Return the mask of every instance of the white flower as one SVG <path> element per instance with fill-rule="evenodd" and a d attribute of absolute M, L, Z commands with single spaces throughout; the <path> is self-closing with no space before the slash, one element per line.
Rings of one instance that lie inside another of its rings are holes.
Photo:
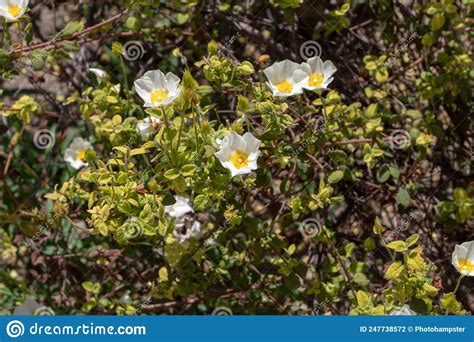
<path fill-rule="evenodd" d="M 250 133 L 248 132 L 241 136 L 234 132 L 232 132 L 224 138 L 220 144 L 220 150 L 215 155 L 224 167 L 230 170 L 232 177 L 237 175 L 250 173 L 253 170 L 257 170 L 257 160 L 260 154 L 259 148 L 261 141 L 256 138 Z"/>
<path fill-rule="evenodd" d="M 170 72 L 165 75 L 159 70 L 151 70 L 153 71 L 148 71 L 139 79 L 134 82 L 135 88 L 140 97 L 145 101 L 144 107 L 157 107 L 171 103 L 179 94 L 180 90 L 179 86 L 180 80 L 177 76 Z"/>
<path fill-rule="evenodd" d="M 308 77 L 307 73 L 303 71 L 300 65 L 289 60 L 285 60 L 283 61 L 274 63 L 274 64 L 263 71 L 268 80 L 267 84 L 272 91 L 274 96 L 281 96 L 283 97 L 295 95 L 303 93 L 302 86 L 304 79 Z"/>
<path fill-rule="evenodd" d="M 176 229 L 173 231 L 173 235 L 179 242 L 183 242 L 192 237 L 199 238 L 201 234 L 201 223 L 196 220 L 191 220 L 184 218 L 177 223 L 176 224 Z"/>
<path fill-rule="evenodd" d="M 452 263 L 457 270 L 464 276 L 474 276 L 474 241 L 468 241 L 470 242 L 465 242 L 460 245 L 456 245 L 454 251 L 452 255 Z"/>
<path fill-rule="evenodd" d="M 28 4 L 28 0 L 0 0 L 0 15 L 11 21 L 15 21 L 21 17 L 25 12 L 27 8 Z"/>
<path fill-rule="evenodd" d="M 171 205 L 165 206 L 165 213 L 169 214 L 171 216 L 176 218 L 180 218 L 189 213 L 195 212 L 191 206 L 191 202 L 188 198 L 181 196 L 175 196 L 176 203 L 175 201 L 175 203 Z"/>
<path fill-rule="evenodd" d="M 100 82 L 103 78 L 107 76 L 107 74 L 104 70 L 96 68 L 89 68 L 88 71 L 92 73 L 96 76 L 98 82 Z"/>
<path fill-rule="evenodd" d="M 231 134 L 229 134 L 222 139 L 217 138 L 216 141 L 220 149 L 221 148 L 229 144 L 231 138 Z"/>
<path fill-rule="evenodd" d="M 65 151 L 64 160 L 72 167 L 75 169 L 79 169 L 88 165 L 89 164 L 85 161 L 86 151 L 89 149 L 93 149 L 92 145 L 87 141 L 77 136 Z"/>
<path fill-rule="evenodd" d="M 392 310 L 389 315 L 392 316 L 410 316 L 417 315 L 417 313 L 415 311 L 411 310 L 409 306 L 405 304 L 398 310 Z"/>
<path fill-rule="evenodd" d="M 153 116 L 146 117 L 142 122 L 138 123 L 137 128 L 137 129 L 139 133 L 143 139 L 147 139 L 150 135 L 150 134 L 154 132 L 161 122 L 161 120 L 160 119 Z"/>
<path fill-rule="evenodd" d="M 333 63 L 329 60 L 324 62 L 318 57 L 312 57 L 305 62 L 301 64 L 301 69 L 307 74 L 307 78 L 302 81 L 301 86 L 305 89 L 311 90 L 322 89 L 326 89 L 329 84 L 334 80 L 332 76 L 337 70 Z"/>
<path fill-rule="evenodd" d="M 188 198 L 180 196 L 175 196 L 176 201 L 173 205 L 165 206 L 165 213 L 175 218 L 175 222 L 176 228 L 173 232 L 173 236 L 179 241 L 182 242 L 192 237 L 199 237 L 201 233 L 201 223 L 195 219 L 191 219 L 186 215 L 193 213 L 194 211 L 191 205 L 191 202 Z"/>

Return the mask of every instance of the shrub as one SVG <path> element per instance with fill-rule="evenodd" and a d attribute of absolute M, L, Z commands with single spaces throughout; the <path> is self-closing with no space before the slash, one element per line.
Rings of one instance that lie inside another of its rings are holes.
<path fill-rule="evenodd" d="M 358 0 L 358 5 L 277 1 L 246 7 L 228 0 L 218 6 L 193 2 L 120 1 L 113 4 L 43 6 L 56 18 L 48 39 L 31 10 L 16 21 L 6 23 L 0 53 L 4 100 L 2 104 L 2 184 L 0 205 L 2 274 L 0 282 L 2 306 L 8 310 L 32 296 L 59 314 L 93 313 L 140 314 L 149 313 L 224 314 L 397 314 L 468 314 L 473 297 L 468 295 L 472 278 L 472 248 L 464 243 L 472 226 L 473 190 L 470 181 L 470 89 L 472 60 L 468 52 L 469 5 L 447 0 L 408 7 L 383 1 L 376 4 Z M 34 88 L 22 90 L 22 79 Z M 306 22 L 318 13 L 318 23 Z M 65 24 L 66 14 L 76 18 Z"/>

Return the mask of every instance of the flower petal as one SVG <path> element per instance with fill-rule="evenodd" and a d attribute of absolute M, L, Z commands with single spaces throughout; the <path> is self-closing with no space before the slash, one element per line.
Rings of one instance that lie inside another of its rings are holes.
<path fill-rule="evenodd" d="M 242 137 L 246 144 L 246 148 L 245 152 L 249 154 L 256 152 L 258 150 L 261 143 L 261 141 L 253 136 L 250 132 L 246 132 Z"/>
<path fill-rule="evenodd" d="M 337 69 L 333 63 L 332 61 L 328 60 L 326 61 L 325 61 L 322 68 L 323 68 L 323 75 L 325 79 L 330 78 L 337 70 Z"/>
<path fill-rule="evenodd" d="M 139 79 L 134 82 L 135 89 L 139 96 L 146 102 L 150 102 L 150 95 L 153 90 L 153 85 L 151 80 L 149 79 Z"/>
<path fill-rule="evenodd" d="M 320 57 L 316 56 L 315 57 L 309 58 L 306 63 L 310 66 L 311 70 L 311 74 L 316 73 L 323 74 L 323 63 Z"/>

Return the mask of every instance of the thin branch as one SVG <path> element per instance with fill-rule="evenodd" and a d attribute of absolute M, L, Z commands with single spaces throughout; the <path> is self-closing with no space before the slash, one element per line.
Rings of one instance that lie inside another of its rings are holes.
<path fill-rule="evenodd" d="M 42 49 L 47 50 L 56 48 L 61 41 L 67 40 L 71 40 L 89 33 L 90 32 L 100 28 L 116 21 L 120 19 L 128 13 L 129 9 L 127 8 L 117 14 L 106 20 L 75 33 L 69 36 L 61 37 L 52 40 L 48 42 L 40 43 L 32 45 L 17 49 L 11 52 L 10 51 L 10 55 L 14 55 L 19 54 L 28 53 L 35 50 Z"/>

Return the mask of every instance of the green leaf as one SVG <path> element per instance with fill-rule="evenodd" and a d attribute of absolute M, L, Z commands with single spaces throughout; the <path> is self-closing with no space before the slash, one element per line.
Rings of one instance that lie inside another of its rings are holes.
<path fill-rule="evenodd" d="M 334 14 L 337 16 L 342 16 L 350 9 L 350 5 L 349 3 L 345 3 L 338 9 L 334 11 Z"/>
<path fill-rule="evenodd" d="M 89 292 L 92 292 L 93 290 L 93 283 L 89 281 L 86 281 L 81 284 L 84 289 Z"/>
<path fill-rule="evenodd" d="M 365 240 L 364 245 L 365 249 L 370 252 L 371 251 L 375 250 L 376 246 L 375 241 L 372 237 L 369 237 Z"/>
<path fill-rule="evenodd" d="M 390 177 L 390 173 L 389 168 L 385 165 L 384 165 L 378 169 L 377 172 L 376 176 L 379 183 L 383 183 L 387 181 Z"/>
<path fill-rule="evenodd" d="M 441 308 L 445 310 L 448 313 L 456 313 L 460 311 L 462 307 L 460 302 L 458 301 L 457 300 L 455 295 L 453 292 L 449 292 L 444 294 L 443 295 L 440 302 L 441 306 Z"/>
<path fill-rule="evenodd" d="M 400 175 L 401 174 L 399 169 L 398 168 L 398 167 L 391 165 L 389 167 L 389 171 L 393 178 L 398 179 L 399 179 Z"/>
<path fill-rule="evenodd" d="M 147 153 L 146 149 L 142 147 L 140 148 L 132 149 L 130 152 L 130 156 L 140 155 L 143 154 Z"/>
<path fill-rule="evenodd" d="M 385 69 L 380 69 L 376 71 L 375 75 L 376 81 L 380 83 L 384 82 L 388 79 L 389 75 L 388 70 L 384 68 Z"/>
<path fill-rule="evenodd" d="M 385 246 L 388 247 L 386 248 L 392 249 L 398 252 L 403 252 L 407 250 L 407 245 L 404 241 L 398 240 L 396 241 L 391 242 Z"/>
<path fill-rule="evenodd" d="M 377 68 L 377 64 L 373 61 L 369 62 L 365 65 L 365 67 L 366 69 L 370 71 L 372 70 L 376 70 Z"/>
<path fill-rule="evenodd" d="M 138 200 L 137 202 L 136 200 L 132 198 L 128 198 L 127 201 L 127 202 L 136 207 L 140 207 L 139 206 Z"/>
<path fill-rule="evenodd" d="M 464 200 L 468 199 L 468 196 L 465 190 L 461 188 L 456 188 L 454 189 L 454 193 L 453 195 L 454 199 L 459 200 Z"/>
<path fill-rule="evenodd" d="M 189 14 L 187 13 L 179 13 L 177 16 L 177 21 L 178 25 L 181 25 L 187 22 L 189 18 Z"/>
<path fill-rule="evenodd" d="M 431 30 L 434 31 L 440 30 L 443 26 L 445 22 L 445 19 L 444 14 L 440 13 L 438 13 L 434 15 L 431 20 Z"/>
<path fill-rule="evenodd" d="M 68 36 L 72 35 L 72 34 L 82 30 L 84 27 L 84 25 L 82 21 L 72 21 L 67 24 L 60 33 L 60 35 L 64 36 Z"/>
<path fill-rule="evenodd" d="M 344 246 L 345 255 L 346 257 L 350 257 L 355 249 L 356 247 L 356 245 L 355 244 L 351 242 Z"/>
<path fill-rule="evenodd" d="M 290 255 L 294 254 L 294 253 L 296 250 L 296 246 L 297 245 L 294 244 L 290 245 L 287 251 L 288 254 Z"/>
<path fill-rule="evenodd" d="M 254 67 L 253 66 L 250 62 L 246 61 L 243 62 L 237 66 L 237 68 L 239 71 L 241 73 L 245 75 L 249 75 L 254 73 L 255 71 Z"/>
<path fill-rule="evenodd" d="M 405 244 L 406 242 L 407 247 L 409 247 L 413 245 L 417 242 L 419 238 L 419 234 L 414 234 L 412 235 L 406 239 Z"/>
<path fill-rule="evenodd" d="M 411 200 L 411 198 L 409 192 L 404 188 L 400 188 L 396 196 L 397 196 L 398 203 L 404 207 L 406 207 L 410 206 Z"/>
<path fill-rule="evenodd" d="M 384 230 L 384 228 L 381 223 L 380 219 L 377 217 L 376 217 L 373 228 L 373 232 L 378 235 L 382 234 Z"/>
<path fill-rule="evenodd" d="M 186 182 L 184 177 L 182 176 L 180 176 L 175 180 L 174 185 L 177 192 L 182 193 L 186 190 Z"/>
<path fill-rule="evenodd" d="M 371 303 L 371 301 L 368 295 L 363 291 L 359 290 L 357 293 L 357 302 L 358 306 L 365 307 L 369 307 Z"/>
<path fill-rule="evenodd" d="M 429 297 L 433 297 L 437 296 L 437 295 L 439 291 L 437 288 L 432 285 L 425 283 L 423 285 L 423 289 Z"/>
<path fill-rule="evenodd" d="M 434 37 L 432 33 L 426 33 L 422 38 L 422 42 L 423 46 L 427 47 L 428 48 L 432 46 L 434 42 Z"/>
<path fill-rule="evenodd" d="M 207 49 L 210 54 L 211 55 L 215 55 L 218 51 L 219 48 L 217 43 L 213 40 L 210 40 L 207 46 Z"/>
<path fill-rule="evenodd" d="M 87 281 L 82 283 L 82 286 L 85 290 L 94 294 L 99 294 L 101 289 L 101 284 L 99 283 L 93 283 L 89 281 Z"/>
<path fill-rule="evenodd" d="M 159 271 L 159 281 L 162 282 L 166 282 L 168 279 L 168 271 L 166 267 L 161 267 Z"/>
<path fill-rule="evenodd" d="M 114 115 L 113 119 L 112 117 L 112 122 L 114 125 L 118 125 L 122 123 L 122 117 L 119 115 Z"/>
<path fill-rule="evenodd" d="M 167 193 L 163 199 L 162 201 L 163 205 L 167 206 L 172 205 L 176 203 L 176 200 L 172 194 L 168 193 Z"/>
<path fill-rule="evenodd" d="M 183 176 L 190 176 L 194 174 L 196 170 L 196 166 L 193 164 L 188 164 L 186 165 L 185 165 L 181 168 L 181 172 Z"/>
<path fill-rule="evenodd" d="M 388 280 L 391 280 L 399 278 L 403 271 L 403 265 L 399 262 L 393 262 L 389 267 L 385 273 L 384 277 Z"/>
<path fill-rule="evenodd" d="M 204 194 L 199 194 L 194 200 L 194 208 L 199 211 L 201 211 L 205 209 L 208 205 L 210 200 L 208 196 Z"/>
<path fill-rule="evenodd" d="M 81 308 L 81 311 L 88 312 L 95 308 L 97 304 L 97 301 L 95 297 L 92 297 L 91 299 L 83 304 Z"/>
<path fill-rule="evenodd" d="M 165 177 L 170 180 L 173 180 L 179 177 L 180 175 L 179 169 L 173 168 L 169 170 L 168 170 L 164 173 L 164 177 Z"/>
<path fill-rule="evenodd" d="M 344 174 L 345 173 L 341 170 L 338 170 L 331 173 L 328 178 L 328 182 L 329 184 L 333 184 L 338 182 L 343 178 Z"/>
<path fill-rule="evenodd" d="M 366 275 L 363 273 L 355 273 L 353 276 L 353 281 L 360 286 L 367 286 L 370 282 Z"/>
<path fill-rule="evenodd" d="M 142 146 L 142 148 L 147 149 L 151 149 L 149 148 L 155 147 L 155 143 L 152 141 L 149 141 L 145 142 Z"/>
<path fill-rule="evenodd" d="M 237 106 L 238 110 L 244 112 L 250 109 L 251 108 L 250 103 L 247 97 L 239 95 L 238 98 Z"/>

